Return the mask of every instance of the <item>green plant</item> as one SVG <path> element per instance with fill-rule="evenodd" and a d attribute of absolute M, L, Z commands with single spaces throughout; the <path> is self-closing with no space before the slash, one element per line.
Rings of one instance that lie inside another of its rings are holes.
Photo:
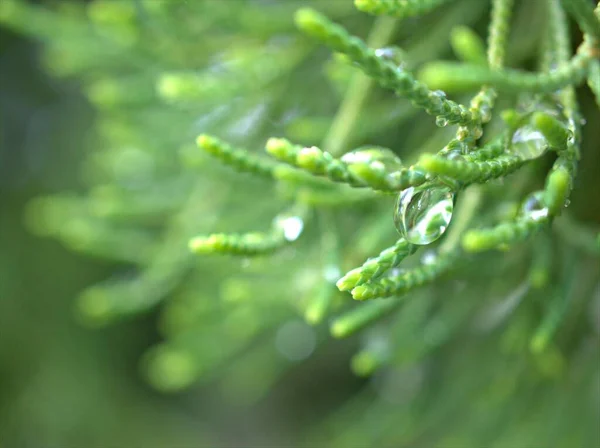
<path fill-rule="evenodd" d="M 166 340 L 144 356 L 144 372 L 155 388 L 178 391 L 201 379 L 221 381 L 229 394 L 242 401 L 257 399 L 293 361 L 309 355 L 316 332 L 296 321 L 298 315 L 314 326 L 331 317 L 330 332 L 338 339 L 362 331 L 361 348 L 350 362 L 355 373 L 367 376 L 381 371 L 383 401 L 365 392 L 314 431 L 340 447 L 378 442 L 386 446 L 439 443 L 443 446 L 594 445 L 598 398 L 598 323 L 590 318 L 598 304 L 598 230 L 567 211 L 572 188 L 578 193 L 569 209 L 594 209 L 593 180 L 576 184 L 580 163 L 599 164 L 593 150 L 599 139 L 592 129 L 586 153 L 582 116 L 597 122 L 600 97 L 600 9 L 583 0 L 559 1 L 445 1 L 355 0 L 357 9 L 380 17 L 357 16 L 348 2 L 240 2 L 240 14 L 232 15 L 229 2 L 95 1 L 86 6 L 60 1 L 52 10 L 13 0 L 0 5 L 1 22 L 44 39 L 46 65 L 55 75 L 76 77 L 99 112 L 88 164 L 84 167 L 86 191 L 41 198 L 32 203 L 26 220 L 34 232 L 58 238 L 73 249 L 122 263 L 127 273 L 83 291 L 77 302 L 78 315 L 88 324 L 101 325 L 162 306 L 160 326 Z M 554 415 L 554 407 L 580 404 L 590 411 L 582 423 L 580 414 Z M 584 35 L 573 57 L 567 11 Z M 320 72 L 319 42 L 336 52 L 325 64 L 328 84 Z M 478 414 L 464 423 L 453 420 L 452 411 L 472 407 Z M 366 43 L 326 17 L 346 23 L 367 38 Z M 371 415 L 355 427 L 346 427 L 364 409 Z M 579 102 L 574 89 L 586 81 L 590 88 Z M 487 45 L 478 35 L 490 16 Z M 446 61 L 448 39 L 459 61 Z M 264 144 L 269 157 L 254 151 Z M 405 385 L 394 392 L 394 377 Z M 312 5 L 326 14 L 298 6 Z M 553 432 L 547 424 L 561 420 Z M 230 365 L 223 376 L 217 368 Z"/>

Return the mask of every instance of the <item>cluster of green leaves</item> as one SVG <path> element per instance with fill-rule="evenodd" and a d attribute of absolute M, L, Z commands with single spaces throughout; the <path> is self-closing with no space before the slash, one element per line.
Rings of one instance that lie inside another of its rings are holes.
<path fill-rule="evenodd" d="M 76 77 L 99 113 L 84 177 L 87 191 L 40 198 L 31 204 L 27 219 L 34 232 L 58 238 L 73 249 L 119 262 L 123 273 L 83 291 L 77 302 L 78 315 L 87 323 L 99 325 L 162 306 L 160 326 L 166 341 L 150 349 L 142 362 L 147 377 L 160 390 L 178 390 L 200 380 L 219 380 L 229 395 L 239 400 L 255 400 L 295 361 L 311 350 L 289 341 L 313 339 L 327 317 L 331 334 L 339 339 L 361 332 L 361 348 L 350 363 L 358 375 L 379 375 L 379 398 L 368 390 L 315 429 L 316 441 L 324 437 L 329 446 L 367 445 L 404 446 L 424 441 L 449 446 L 521 446 L 554 442 L 560 446 L 593 445 L 595 406 L 600 393 L 593 385 L 598 373 L 597 339 L 600 325 L 589 317 L 598 303 L 600 241 L 596 232 L 565 212 L 582 158 L 582 113 L 574 89 L 585 82 L 600 105 L 600 9 L 583 0 L 514 1 L 510 0 L 355 0 L 357 9 L 379 17 L 356 14 L 347 2 L 240 2 L 234 13 L 229 2 L 130 1 L 95 0 L 86 6 L 60 1 L 53 9 L 7 0 L 0 5 L 0 21 L 44 40 L 46 67 L 57 76 Z M 416 259 L 419 245 L 395 235 L 390 198 L 410 188 L 439 188 L 449 188 L 457 201 L 448 233 Z M 574 405 L 591 410 L 585 424 L 554 414 L 554 407 Z M 460 406 L 479 410 L 472 420 L 457 422 L 449 417 Z M 572 56 L 570 22 L 577 25 L 584 38 Z M 322 75 L 322 44 L 334 52 Z M 368 144 L 370 157 L 344 156 Z M 442 61 L 450 46 L 459 61 Z M 334 21 L 347 23 L 364 41 Z M 487 23 L 487 44 L 478 34 Z M 548 431 L 549 422 L 558 423 L 556 432 Z"/>

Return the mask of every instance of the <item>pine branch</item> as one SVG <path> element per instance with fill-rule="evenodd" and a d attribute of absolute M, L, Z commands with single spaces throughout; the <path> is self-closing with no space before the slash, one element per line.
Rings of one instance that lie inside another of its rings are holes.
<path fill-rule="evenodd" d="M 408 242 L 402 238 L 397 241 L 395 245 L 388 248 L 381 252 L 377 257 L 371 258 L 364 263 L 361 267 L 353 269 L 344 275 L 336 284 L 340 291 L 346 291 L 364 283 L 372 281 L 378 278 L 390 269 L 397 266 L 408 256 L 415 252 L 418 247 Z"/>
<path fill-rule="evenodd" d="M 370 282 L 357 286 L 351 291 L 352 295 L 355 300 L 366 300 L 403 294 L 410 291 L 415 288 L 425 285 L 432 282 L 449 269 L 457 259 L 460 254 L 456 251 L 441 254 L 436 257 L 432 263 L 423 265 L 398 275 Z"/>
<path fill-rule="evenodd" d="M 266 145 L 267 152 L 279 160 L 307 171 L 315 175 L 326 177 L 335 182 L 348 184 L 353 187 L 368 187 L 378 191 L 397 191 L 412 185 L 421 185 L 425 180 L 424 174 L 418 170 L 411 168 L 403 168 L 397 171 L 387 171 L 385 165 L 378 161 L 357 161 L 351 164 L 345 163 L 339 159 L 335 158 L 330 154 L 314 146 L 310 147 L 301 147 L 281 138 L 270 138 Z"/>
<path fill-rule="evenodd" d="M 392 63 L 377 56 L 374 51 L 368 48 L 361 39 L 349 35 L 341 26 L 334 23 L 312 9 L 300 9 L 296 15 L 296 23 L 301 30 L 326 44 L 334 50 L 345 54 L 367 74 L 375 79 L 381 86 L 392 89 L 398 94 L 411 100 L 413 104 L 423 109 L 429 114 L 445 120 L 451 124 L 470 125 L 478 120 L 463 106 L 446 99 L 443 92 L 431 91 L 423 84 L 415 80 L 413 76 L 404 70 L 400 70 Z"/>
<path fill-rule="evenodd" d="M 451 0 L 354 0 L 356 8 L 364 12 L 375 15 L 389 15 L 400 18 L 405 18 L 417 16 L 425 14 L 444 4 Z"/>

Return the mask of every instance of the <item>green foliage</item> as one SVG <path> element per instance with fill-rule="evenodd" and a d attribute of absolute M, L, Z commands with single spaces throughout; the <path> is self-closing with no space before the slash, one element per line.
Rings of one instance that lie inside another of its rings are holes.
<path fill-rule="evenodd" d="M 83 169 L 86 191 L 32 201 L 26 219 L 35 233 L 56 238 L 74 250 L 126 264 L 132 275 L 108 279 L 83 291 L 75 306 L 82 321 L 100 326 L 159 307 L 164 342 L 149 349 L 141 364 L 146 378 L 161 391 L 177 391 L 201 381 L 222 381 L 231 396 L 256 400 L 301 357 L 294 344 L 317 336 L 314 327 L 326 321 L 335 339 L 361 333 L 363 343 L 350 363 L 354 372 L 402 382 L 381 387 L 381 400 L 369 390 L 311 427 L 311 438 L 325 446 L 591 446 L 598 443 L 593 408 L 591 420 L 579 423 L 575 415 L 597 403 L 598 351 L 589 354 L 600 330 L 592 315 L 598 303 L 598 222 L 585 224 L 580 218 L 595 200 L 589 181 L 578 183 L 578 170 L 593 170 L 598 112 L 587 97 L 599 98 L 599 6 L 594 12 L 585 1 L 557 1 L 467 0 L 445 1 L 355 0 L 358 10 L 381 16 L 374 20 L 353 10 L 352 2 L 241 2 L 231 12 L 229 1 L 93 1 L 87 6 L 58 2 L 53 8 L 9 0 L 0 3 L 0 22 L 43 40 L 45 66 L 55 76 L 75 77 L 98 112 L 93 149 Z M 566 10 L 571 15 L 583 39 L 572 57 Z M 407 212 L 401 235 L 395 235 L 392 209 Z M 526 7 L 543 19 L 543 29 L 531 30 Z M 269 348 L 291 328 L 296 328 L 279 353 Z M 454 409 L 476 410 L 474 418 L 458 422 Z M 424 234 L 434 229 L 435 236 L 416 243 L 407 230 Z M 245 381 L 222 374 L 227 369 L 251 373 Z M 563 419 L 550 410 L 567 405 L 574 413 Z M 531 38 L 531 43 L 510 44 L 512 34 Z M 428 199 L 434 189 L 442 190 L 445 201 Z M 319 44 L 335 53 L 326 62 Z M 477 32 L 488 25 L 487 46 Z M 460 61 L 446 61 L 451 46 Z M 574 92 L 586 79 L 591 89 Z M 413 256 L 423 244 L 421 260 Z"/>

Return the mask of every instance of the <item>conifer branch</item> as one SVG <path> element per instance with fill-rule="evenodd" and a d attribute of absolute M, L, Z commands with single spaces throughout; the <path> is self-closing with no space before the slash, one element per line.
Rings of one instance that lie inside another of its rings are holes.
<path fill-rule="evenodd" d="M 561 3 L 569 14 L 572 15 L 582 31 L 592 37 L 600 43 L 600 18 L 595 13 L 594 8 L 591 2 L 584 0 L 562 0 Z"/>
<path fill-rule="evenodd" d="M 524 161 L 520 156 L 509 154 L 501 155 L 495 158 L 488 160 L 477 161 L 457 160 L 450 160 L 446 158 L 434 155 L 424 154 L 420 159 L 418 165 L 428 172 L 435 174 L 449 177 L 466 184 L 475 182 L 482 183 L 492 179 L 503 177 L 513 172 L 523 165 Z"/>
<path fill-rule="evenodd" d="M 233 147 L 215 137 L 203 134 L 197 138 L 197 146 L 202 149 L 225 164 L 230 166 L 236 170 L 242 172 L 247 172 L 265 177 L 272 177 L 277 164 L 270 160 L 266 160 L 251 154 L 245 150 Z"/>
<path fill-rule="evenodd" d="M 349 35 L 346 30 L 315 11 L 310 9 L 300 9 L 296 15 L 296 22 L 299 28 L 311 36 L 323 42 L 334 50 L 345 54 L 354 62 L 368 75 L 372 77 L 382 86 L 393 90 L 398 94 L 411 100 L 413 104 L 423 109 L 429 114 L 445 120 L 451 124 L 469 125 L 478 120 L 466 107 L 446 99 L 443 92 L 431 91 L 423 84 L 415 80 L 411 74 L 399 68 L 390 62 L 378 57 L 373 50 L 369 49 L 361 39 Z"/>
<path fill-rule="evenodd" d="M 333 337 L 340 338 L 344 338 L 349 336 L 372 324 L 376 321 L 387 315 L 401 304 L 401 298 L 394 297 L 377 301 L 370 303 L 362 304 L 356 307 L 344 314 L 335 318 L 330 325 L 330 331 Z"/>
<path fill-rule="evenodd" d="M 257 233 L 237 234 L 213 234 L 205 237 L 199 236 L 190 240 L 189 247 L 191 251 L 197 254 L 206 254 L 217 253 L 250 256 L 259 255 L 273 252 L 281 248 L 287 244 L 287 240 L 280 234 Z"/>
<path fill-rule="evenodd" d="M 354 0 L 356 8 L 364 12 L 375 15 L 389 15 L 400 18 L 404 18 L 417 16 L 425 14 L 444 4 L 451 0 Z"/>
<path fill-rule="evenodd" d="M 213 234 L 206 236 L 199 236 L 192 238 L 189 242 L 189 250 L 197 254 L 226 254 L 252 256 L 270 253 L 280 249 L 299 238 L 304 228 L 303 216 L 307 211 L 299 209 L 297 213 L 289 213 L 283 214 L 275 218 L 270 232 L 257 232 L 241 234 Z"/>
<path fill-rule="evenodd" d="M 465 26 L 457 26 L 452 31 L 450 37 L 450 41 L 453 51 L 459 59 L 465 62 L 485 66 L 487 63 L 487 59 L 485 45 L 482 39 L 471 29 Z"/>
<path fill-rule="evenodd" d="M 355 73 L 345 94 L 343 100 L 323 141 L 323 145 L 332 155 L 336 156 L 340 154 L 345 147 L 348 139 L 352 134 L 353 125 L 357 120 L 373 84 L 373 79 L 362 73 Z M 367 44 L 372 48 L 377 48 L 384 47 L 390 40 L 396 28 L 396 21 L 392 19 L 383 17 L 378 19 L 374 25 L 368 39 Z"/>
<path fill-rule="evenodd" d="M 335 182 L 344 183 L 354 187 L 368 187 L 378 191 L 397 191 L 412 185 L 419 185 L 425 182 L 425 175 L 421 171 L 411 168 L 403 168 L 398 171 L 387 172 L 385 165 L 378 161 L 348 164 L 334 157 L 330 154 L 314 146 L 310 147 L 301 147 L 281 138 L 270 138 L 266 145 L 267 152 L 281 161 L 305 170 L 315 175 L 324 176 Z"/>
<path fill-rule="evenodd" d="M 496 248 L 505 245 L 509 245 L 526 240 L 547 225 L 549 221 L 547 211 L 537 218 L 526 217 L 522 217 L 510 222 L 503 222 L 494 227 L 485 229 L 475 229 L 467 231 L 462 238 L 462 246 L 466 252 L 478 252 Z"/>
<path fill-rule="evenodd" d="M 397 266 L 408 256 L 415 252 L 418 247 L 407 242 L 404 238 L 400 238 L 394 245 L 381 252 L 377 257 L 371 258 L 364 263 L 361 267 L 353 269 L 344 275 L 336 284 L 340 291 L 346 291 L 364 283 L 372 281 L 378 278 L 390 269 Z"/>
<path fill-rule="evenodd" d="M 570 85 L 579 85 L 588 75 L 589 67 L 593 57 L 591 51 L 583 46 L 576 56 L 571 59 L 567 64 L 549 73 L 531 73 L 516 69 L 492 69 L 477 65 L 452 62 L 432 62 L 424 66 L 419 75 L 419 79 L 431 88 L 440 89 L 453 92 L 468 90 L 484 85 L 489 85 L 503 92 L 514 93 L 526 92 L 535 93 L 550 93 Z"/>
<path fill-rule="evenodd" d="M 447 271 L 458 258 L 460 252 L 455 250 L 444 254 L 439 254 L 431 264 L 425 264 L 400 274 L 370 282 L 357 286 L 351 291 L 352 295 L 355 300 L 366 300 L 403 294 L 413 289 L 430 283 L 436 279 L 442 274 Z"/>

